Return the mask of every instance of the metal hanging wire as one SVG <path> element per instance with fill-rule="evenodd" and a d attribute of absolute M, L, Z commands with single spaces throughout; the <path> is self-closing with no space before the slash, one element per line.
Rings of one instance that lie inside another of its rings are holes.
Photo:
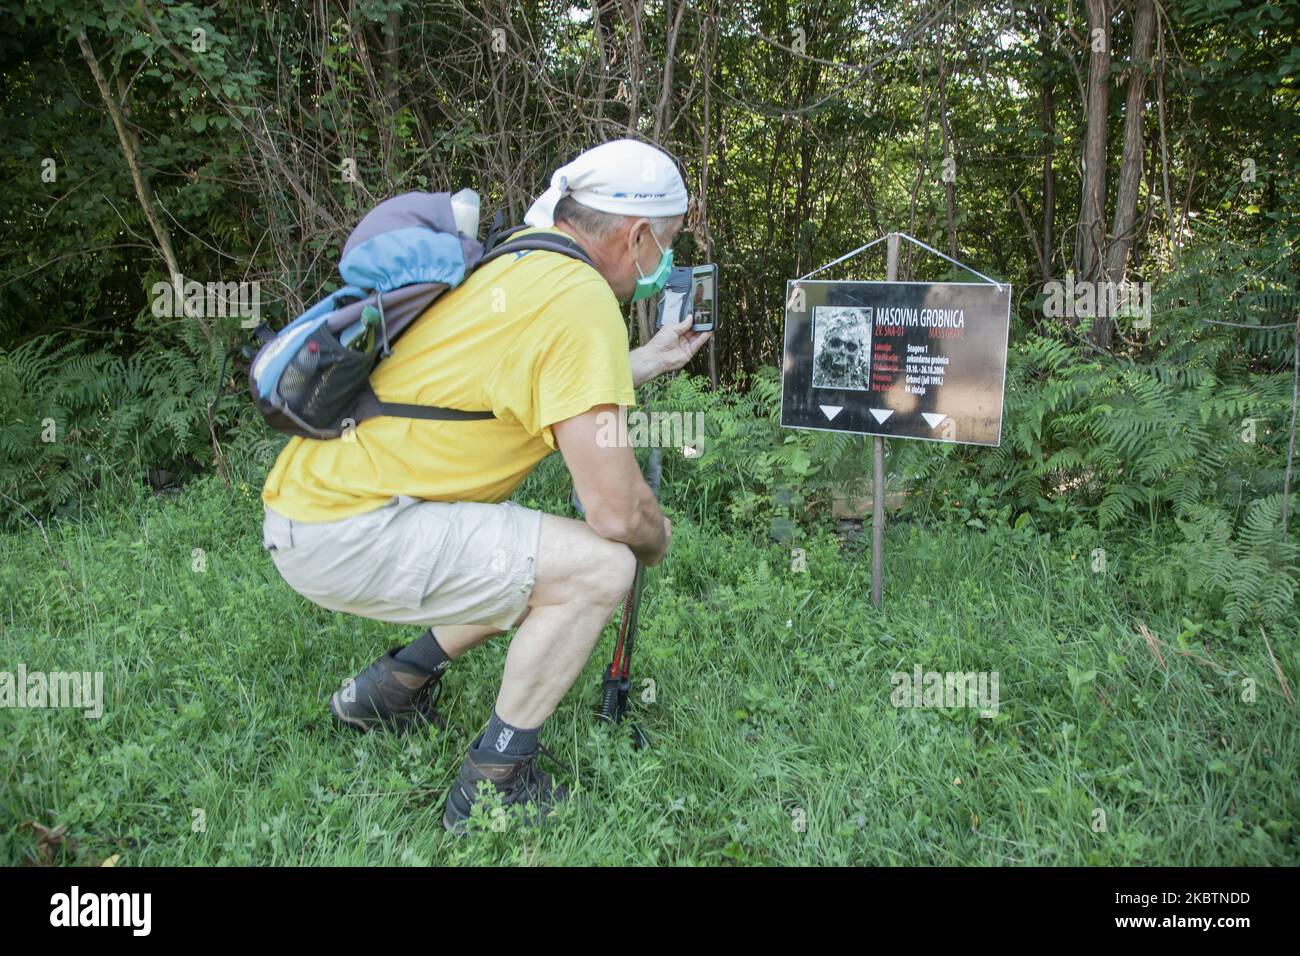
<path fill-rule="evenodd" d="M 995 286 L 1000 294 L 1006 285 L 997 281 L 945 254 L 920 240 L 901 232 L 892 232 L 880 237 L 798 278 L 796 282 L 803 281 L 842 262 L 854 257 L 894 235 L 906 240 L 979 277 L 987 283 Z"/>

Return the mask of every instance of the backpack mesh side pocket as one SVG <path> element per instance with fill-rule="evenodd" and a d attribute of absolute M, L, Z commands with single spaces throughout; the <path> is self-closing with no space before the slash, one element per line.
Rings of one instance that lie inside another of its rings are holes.
<path fill-rule="evenodd" d="M 321 325 L 303 344 L 285 369 L 278 384 L 278 394 L 287 408 L 308 425 L 320 429 L 339 428 L 341 420 L 366 382 L 378 359 L 378 348 L 364 353 L 344 347 L 326 325 Z"/>

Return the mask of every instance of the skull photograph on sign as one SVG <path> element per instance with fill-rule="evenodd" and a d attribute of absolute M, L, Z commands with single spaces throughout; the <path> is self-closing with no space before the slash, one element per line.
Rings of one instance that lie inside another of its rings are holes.
<path fill-rule="evenodd" d="M 814 363 L 812 384 L 814 388 L 837 388 L 859 390 L 869 390 L 869 366 L 872 335 L 873 308 L 838 307 L 820 306 L 813 310 Z"/>

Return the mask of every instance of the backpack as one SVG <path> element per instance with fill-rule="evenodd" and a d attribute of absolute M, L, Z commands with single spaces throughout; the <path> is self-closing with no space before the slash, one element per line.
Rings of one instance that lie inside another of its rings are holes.
<path fill-rule="evenodd" d="M 380 401 L 370 385 L 370 376 L 381 357 L 389 354 L 391 343 L 444 292 L 461 284 L 473 270 L 506 254 L 535 250 L 554 252 L 592 265 L 579 245 L 567 237 L 543 234 L 510 239 L 523 225 L 503 232 L 499 229 L 500 213 L 485 243 L 457 230 L 449 193 L 408 192 L 381 203 L 363 217 L 347 240 L 337 268 L 347 285 L 322 299 L 273 336 L 264 327 L 256 331 L 262 342 L 248 370 L 250 391 L 263 418 L 276 431 L 312 439 L 336 439 L 348 429 L 375 415 L 460 421 L 490 419 L 494 413 Z"/>

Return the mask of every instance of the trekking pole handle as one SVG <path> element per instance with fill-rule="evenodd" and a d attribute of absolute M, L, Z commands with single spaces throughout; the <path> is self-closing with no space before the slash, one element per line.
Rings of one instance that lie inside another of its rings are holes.
<path fill-rule="evenodd" d="M 658 498 L 662 472 L 662 450 L 658 448 L 653 448 L 650 453 L 645 479 L 656 498 Z"/>

